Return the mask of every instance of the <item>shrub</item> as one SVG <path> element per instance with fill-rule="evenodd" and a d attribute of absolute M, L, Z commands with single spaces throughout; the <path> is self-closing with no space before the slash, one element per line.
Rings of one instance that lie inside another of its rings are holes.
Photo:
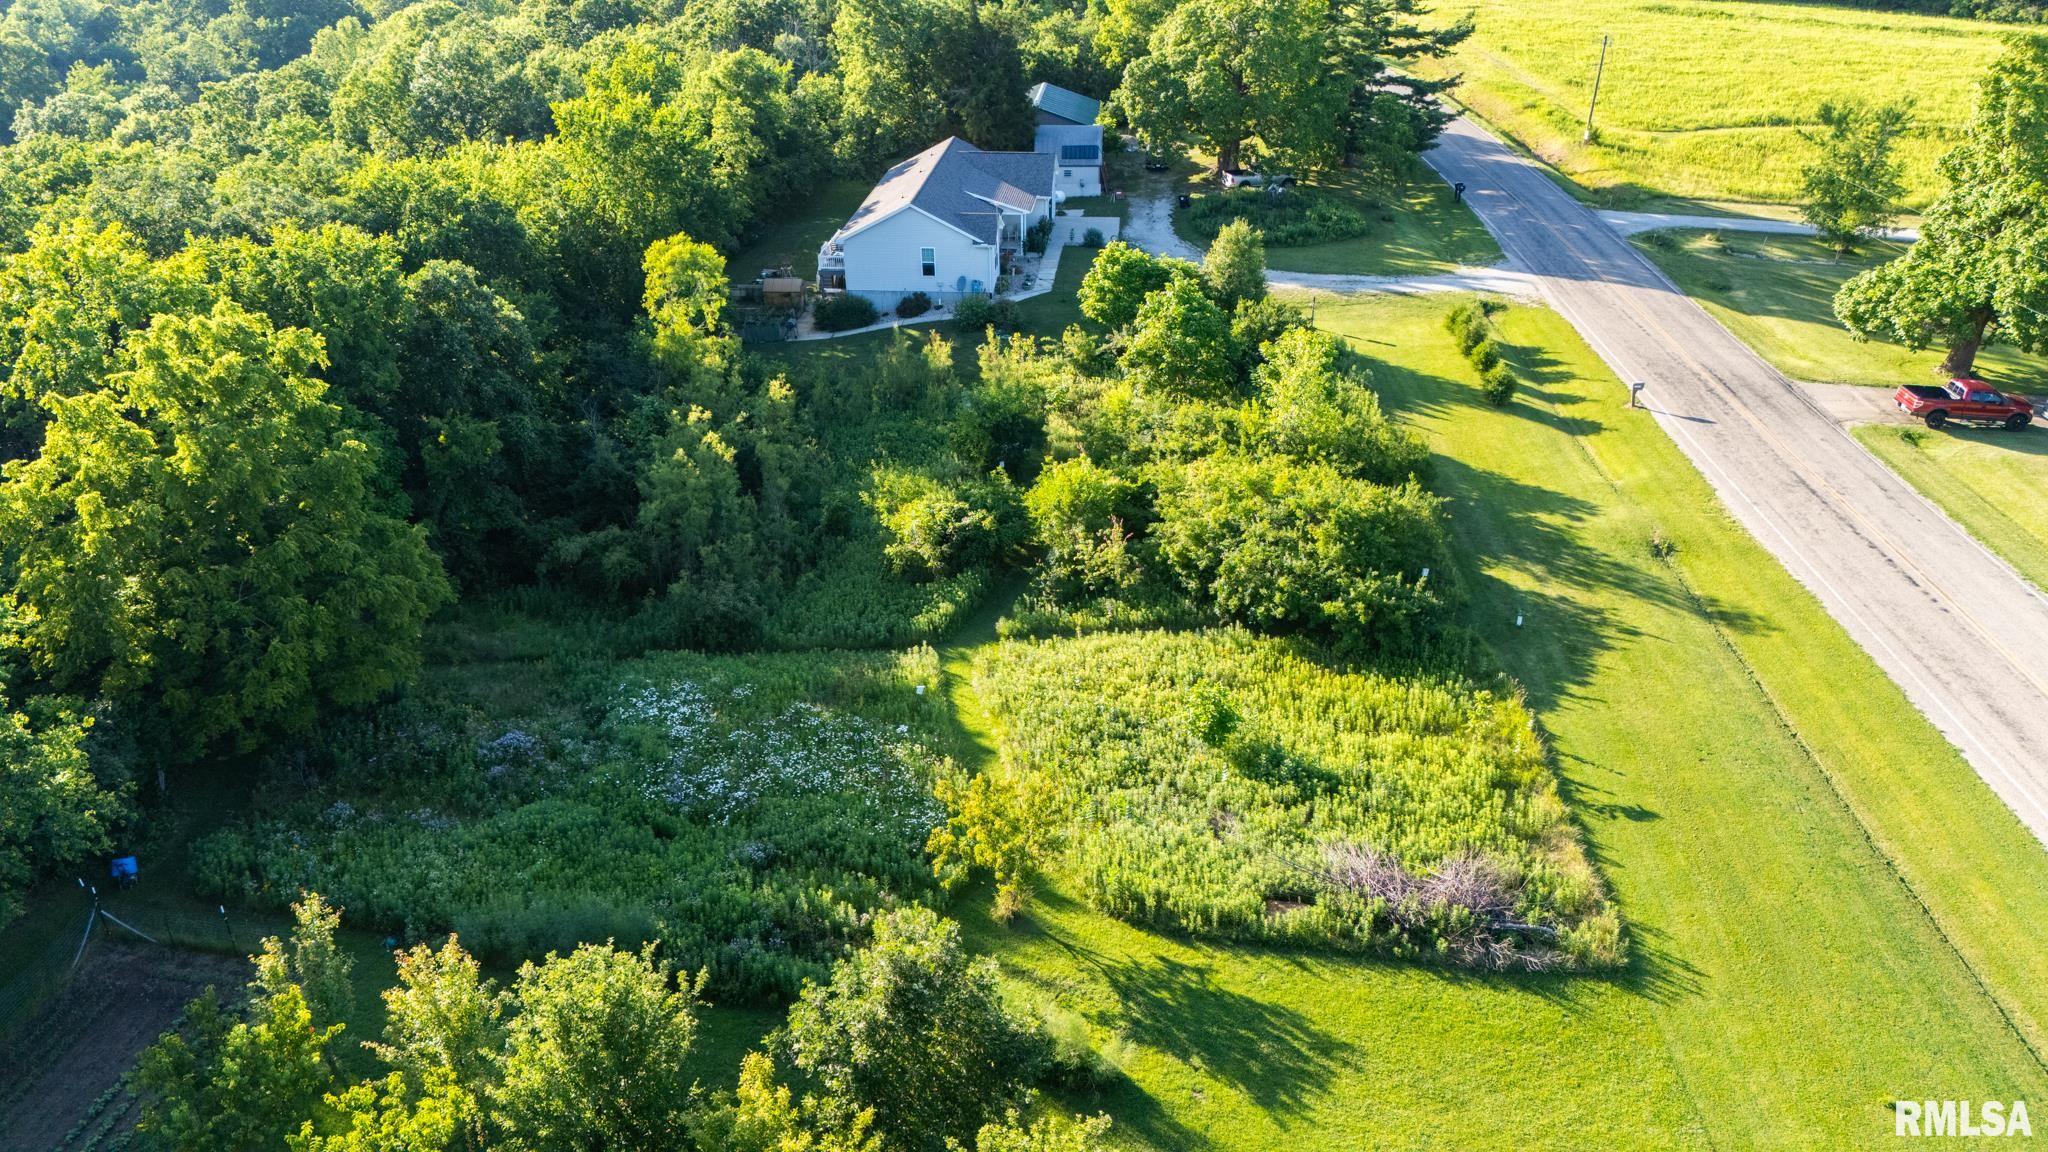
<path fill-rule="evenodd" d="M 1082 246 L 1091 249 L 1101 249 L 1105 244 L 1105 237 L 1101 230 L 1090 226 L 1084 233 L 1082 239 Z"/>
<path fill-rule="evenodd" d="M 994 960 L 972 957 L 961 944 L 957 926 L 926 909 L 914 908 L 881 916 L 871 945 L 835 965 L 829 982 L 806 988 L 777 1043 L 790 1064 L 832 1095 L 857 1109 L 872 1109 L 874 1127 L 890 1147 L 916 1152 L 939 1152 L 973 1136 L 983 1123 L 1009 1106 L 1023 1103 L 1028 1087 L 1045 1071 L 1050 1045 L 1029 1019 L 1013 1016 L 1005 1004 Z"/>
<path fill-rule="evenodd" d="M 1512 398 L 1518 383 L 1512 369 L 1506 362 L 1497 362 L 1490 368 L 1484 370 L 1481 375 L 1484 396 L 1491 405 L 1498 408 L 1506 406 Z"/>
<path fill-rule="evenodd" d="M 915 581 L 942 579 L 967 570 L 988 566 L 1008 557 L 1020 543 L 1022 516 L 1016 489 L 1000 469 L 979 480 L 949 485 L 925 474 L 882 472 L 870 497 L 885 534 L 884 554 L 896 574 Z"/>
<path fill-rule="evenodd" d="M 1161 554 L 1192 598 L 1222 620 L 1238 621 L 1265 632 L 1311 632 L 1352 651 L 1416 649 L 1439 628 L 1448 610 L 1444 583 L 1422 578 L 1422 570 L 1449 571 L 1440 500 L 1411 483 L 1395 487 L 1358 483 L 1328 465 L 1218 454 L 1182 467 L 1162 489 L 1155 537 Z"/>
<path fill-rule="evenodd" d="M 1486 316 L 1478 301 L 1468 300 L 1458 304 L 1447 312 L 1445 322 L 1447 330 L 1459 340 L 1461 351 L 1470 346 L 1466 342 L 1468 338 L 1476 343 L 1476 337 L 1468 337 L 1473 331 L 1480 330 L 1482 334 Z"/>
<path fill-rule="evenodd" d="M 1465 351 L 1466 355 L 1475 368 L 1483 374 L 1501 363 L 1501 353 L 1499 343 L 1490 335 L 1485 335 Z"/>
<path fill-rule="evenodd" d="M 1129 546 L 1129 534 L 1141 530 L 1148 513 L 1141 485 L 1083 457 L 1048 466 L 1024 497 L 1037 545 L 1044 551 L 1038 580 L 1041 593 L 1054 604 L 1070 604 L 1086 596 L 1123 591 L 1135 585 L 1143 570 Z"/>
<path fill-rule="evenodd" d="M 819 330 L 829 332 L 844 331 L 868 326 L 876 322 L 880 315 L 875 305 L 864 297 L 847 294 L 822 299 L 813 306 L 813 322 Z"/>
<path fill-rule="evenodd" d="M 1260 442 L 1270 450 L 1302 461 L 1328 463 L 1352 478 L 1394 485 L 1428 472 L 1430 455 L 1426 443 L 1384 415 L 1378 398 L 1359 371 L 1344 364 L 1345 353 L 1339 340 L 1317 329 L 1296 328 L 1265 346 L 1266 362 L 1255 371 L 1261 400 Z"/>
<path fill-rule="evenodd" d="M 992 327 L 1001 332 L 1014 332 L 1022 326 L 1021 316 L 1014 301 L 995 296 L 977 294 L 964 297 L 955 307 L 954 316 L 967 329 L 976 331 Z"/>
<path fill-rule="evenodd" d="M 1234 220 L 1244 220 L 1264 233 L 1267 247 L 1289 247 L 1331 242 L 1363 236 L 1372 231 L 1372 223 L 1365 213 L 1340 196 L 1311 188 L 1298 187 L 1278 196 L 1259 189 L 1242 189 L 1196 196 L 1187 208 L 1179 209 L 1175 225 L 1185 238 L 1204 244 L 1212 242 L 1223 227 Z"/>
<path fill-rule="evenodd" d="M 1037 339 L 1022 336 L 986 340 L 977 351 L 978 377 L 952 419 L 947 440 L 959 462 L 978 474 L 1000 467 L 1029 483 L 1045 455 L 1048 396 L 1064 382 L 1065 366 L 1059 357 L 1046 353 Z"/>
<path fill-rule="evenodd" d="M 1455 333 L 1456 340 L 1460 353 L 1469 356 L 1478 345 L 1489 339 L 1489 329 L 1482 315 L 1478 320 Z"/>
<path fill-rule="evenodd" d="M 932 301 L 928 294 L 918 291 L 909 294 L 900 299 L 896 308 L 896 313 L 900 318 L 908 319 L 924 314 L 932 308 Z"/>
<path fill-rule="evenodd" d="M 1027 251 L 1034 253 L 1043 253 L 1049 248 L 1049 241 L 1054 225 L 1052 218 L 1048 216 L 1032 226 L 1026 233 L 1025 244 Z"/>

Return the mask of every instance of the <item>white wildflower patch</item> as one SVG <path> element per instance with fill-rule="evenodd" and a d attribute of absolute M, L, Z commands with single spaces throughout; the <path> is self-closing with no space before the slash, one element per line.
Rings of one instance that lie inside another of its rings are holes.
<path fill-rule="evenodd" d="M 943 815 L 930 787 L 935 758 L 903 725 L 881 725 L 806 703 L 793 704 L 772 718 L 742 724 L 722 720 L 709 695 L 695 684 L 680 681 L 632 690 L 611 717 L 614 727 L 649 726 L 666 736 L 667 754 L 663 760 L 640 766 L 636 785 L 647 795 L 717 824 L 731 823 L 765 800 L 805 796 L 839 796 L 879 831 L 894 832 L 918 844 Z M 746 699 L 744 686 L 727 693 L 730 700 Z"/>

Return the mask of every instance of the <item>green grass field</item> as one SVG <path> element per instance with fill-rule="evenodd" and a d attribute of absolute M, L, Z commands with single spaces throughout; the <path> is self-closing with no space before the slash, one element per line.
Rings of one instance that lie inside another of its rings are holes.
<path fill-rule="evenodd" d="M 2003 28 L 1989 23 L 1808 4 L 1647 0 L 1478 0 L 1474 5 L 1438 4 L 1445 20 L 1474 11 L 1478 32 L 1439 68 L 1465 76 L 1458 98 L 1610 207 L 1638 207 L 1666 197 L 1713 202 L 1791 203 L 1807 150 L 1797 133 L 1824 100 L 1914 98 L 1918 126 L 1903 148 L 1912 205 L 1923 206 L 1939 186 L 1935 165 L 1953 131 L 1967 119 L 1976 80 L 1999 50 Z M 1580 142 L 1603 33 L 1613 35 L 1599 97 L 1596 143 Z"/>
<path fill-rule="evenodd" d="M 1557 316 L 1523 307 L 1500 323 L 1528 385 L 1507 411 L 1488 409 L 1440 326 L 1443 301 L 1378 299 L 1320 305 L 1320 319 L 1374 359 L 1389 404 L 1433 441 L 1474 596 L 1470 618 L 1521 682 L 1554 745 L 1568 798 L 1634 935 L 1634 965 L 1620 978 L 1475 978 L 1421 968 L 1170 940 L 1097 916 L 1059 892 L 1013 928 L 974 921 L 973 934 L 1026 989 L 1085 1017 L 1131 1081 L 1100 1098 L 1132 1148 L 1761 1148 L 1870 1146 L 1890 1139 L 1895 1096 L 2039 1096 L 2048 1083 L 2037 1053 L 2048 1035 L 2048 963 L 2035 928 L 2048 913 L 2048 865 L 2040 848 L 1815 602 L 1723 514 L 1703 482 L 1659 429 L 1622 408 L 1620 387 Z"/>
<path fill-rule="evenodd" d="M 1912 485 L 2040 588 L 2048 591 L 2048 512 L 2037 495 L 2048 488 L 2048 437 L 2032 430 L 2018 435 L 2003 430 L 1983 431 L 1953 428 L 1932 432 L 1912 427 L 1869 425 L 1854 429 L 1856 438 Z"/>
<path fill-rule="evenodd" d="M 1933 383 L 1945 349 L 1936 348 L 1915 352 L 1890 342 L 1857 340 L 1834 317 L 1832 300 L 1839 287 L 1855 274 L 1901 254 L 1904 246 L 1882 241 L 1866 244 L 1858 253 L 1842 258 L 1816 241 L 1801 237 L 1674 230 L 1637 236 L 1636 246 L 1735 334 L 1788 376 L 1801 380 L 1894 388 L 1903 383 Z M 2022 354 L 2009 347 L 1992 346 L 1979 357 L 1979 374 L 2031 394 L 2048 387 L 2048 359 Z"/>

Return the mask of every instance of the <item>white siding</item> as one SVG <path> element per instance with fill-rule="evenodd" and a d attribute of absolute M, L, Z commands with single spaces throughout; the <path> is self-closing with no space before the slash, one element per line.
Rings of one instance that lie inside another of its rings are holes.
<path fill-rule="evenodd" d="M 1101 195 L 1100 165 L 1062 165 L 1055 170 L 1055 189 L 1071 197 L 1090 197 Z"/>
<path fill-rule="evenodd" d="M 983 292 L 993 292 L 996 272 L 995 247 L 979 245 L 960 232 L 938 222 L 916 210 L 908 208 L 857 233 L 844 241 L 846 291 L 867 297 L 884 309 L 892 308 L 903 295 L 922 290 L 938 302 L 957 298 L 956 284 L 963 275 L 970 284 L 980 281 Z M 936 269 L 933 277 L 922 276 L 920 250 L 926 247 L 934 248 Z"/>

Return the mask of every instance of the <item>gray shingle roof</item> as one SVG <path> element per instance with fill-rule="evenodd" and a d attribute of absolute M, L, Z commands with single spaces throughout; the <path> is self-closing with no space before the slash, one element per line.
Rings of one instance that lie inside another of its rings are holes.
<path fill-rule="evenodd" d="M 1033 146 L 1036 151 L 1058 155 L 1064 164 L 1087 166 L 1100 165 L 1103 130 L 1097 125 L 1044 124 L 1037 127 Z"/>
<path fill-rule="evenodd" d="M 1042 113 L 1060 118 L 1079 125 L 1094 124 L 1100 111 L 1100 102 L 1070 90 L 1045 82 L 1041 82 L 1030 89 L 1028 97 L 1033 107 Z"/>
<path fill-rule="evenodd" d="M 996 203 L 1016 212 L 1029 212 L 1039 198 L 1053 195 L 1054 159 L 1048 153 L 984 152 L 954 136 L 890 168 L 836 235 L 840 239 L 911 205 L 987 244 L 997 243 L 999 223 Z"/>

